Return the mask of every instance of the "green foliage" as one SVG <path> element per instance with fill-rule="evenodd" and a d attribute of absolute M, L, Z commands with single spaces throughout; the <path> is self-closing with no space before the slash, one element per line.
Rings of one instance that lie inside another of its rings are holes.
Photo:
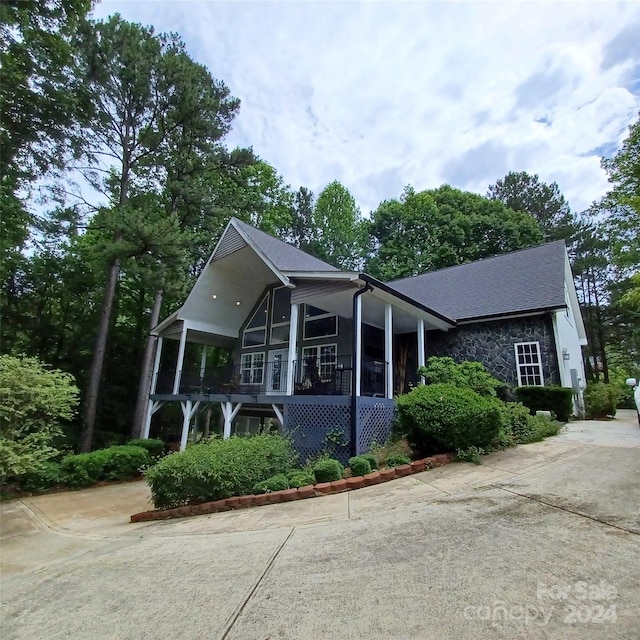
<path fill-rule="evenodd" d="M 370 461 L 366 457 L 362 456 L 356 456 L 349 459 L 349 467 L 350 467 L 352 476 L 363 476 L 370 473 L 372 469 Z"/>
<path fill-rule="evenodd" d="M 540 441 L 548 437 L 556 435 L 562 430 L 563 424 L 555 420 L 542 416 L 530 416 L 529 420 L 530 434 L 531 434 L 528 442 L 535 442 Z"/>
<path fill-rule="evenodd" d="M 448 384 L 420 385 L 407 394 L 399 397 L 397 402 L 399 417 L 411 446 L 420 454 L 429 454 L 439 450 L 449 451 L 467 448 L 471 446 L 484 447 L 489 445 L 497 436 L 502 425 L 502 416 L 499 405 L 495 399 L 481 396 L 471 389 L 458 387 Z"/>
<path fill-rule="evenodd" d="M 35 471 L 47 460 L 58 452 L 52 445 L 54 438 L 61 435 L 62 422 L 73 418 L 78 400 L 78 391 L 71 376 L 59 370 L 49 369 L 35 358 L 16 357 L 3 354 L 0 358 L 0 477 L 16 476 Z"/>
<path fill-rule="evenodd" d="M 427 361 L 426 366 L 418 368 L 418 376 L 424 376 L 428 384 L 438 384 L 442 383 L 469 388 L 481 395 L 490 396 L 496 396 L 497 391 L 504 383 L 491 376 L 480 362 L 474 361 L 464 361 L 458 364 L 451 357 L 442 357 L 432 356 Z"/>
<path fill-rule="evenodd" d="M 289 483 L 289 488 L 298 488 L 307 486 L 312 485 L 316 483 L 315 477 L 312 472 L 304 470 L 297 470 L 287 474 L 287 478 Z"/>
<path fill-rule="evenodd" d="M 19 485 L 22 490 L 30 492 L 43 492 L 57 485 L 64 485 L 66 478 L 59 463 L 52 461 L 44 461 L 40 467 L 34 469 L 20 477 L 19 481 Z"/>
<path fill-rule="evenodd" d="M 485 455 L 486 451 L 482 448 L 472 446 L 463 450 L 458 448 L 456 455 L 456 460 L 464 462 L 470 462 L 478 465 L 482 464 L 481 456 Z"/>
<path fill-rule="evenodd" d="M 154 505 L 159 508 L 170 508 L 192 503 L 204 502 L 239 495 L 250 494 L 256 484 L 278 474 L 286 474 L 294 466 L 295 456 L 289 440 L 278 435 L 257 435 L 250 438 L 233 437 L 226 440 L 214 440 L 207 444 L 194 445 L 183 452 L 168 455 L 144 473 L 150 486 Z"/>
<path fill-rule="evenodd" d="M 530 410 L 531 414 L 535 414 L 536 411 L 551 411 L 557 418 L 563 422 L 567 422 L 573 410 L 573 389 L 565 387 L 549 386 L 522 386 L 515 389 L 518 400 Z"/>
<path fill-rule="evenodd" d="M 282 474 L 277 474 L 267 479 L 255 484 L 253 488 L 253 492 L 255 495 L 285 490 L 291 488 L 291 484 L 286 475 Z"/>
<path fill-rule="evenodd" d="M 560 191 L 557 183 L 546 184 L 540 180 L 538 174 L 531 175 L 526 172 L 510 172 L 502 179 L 497 180 L 495 184 L 489 187 L 487 197 L 500 201 L 509 208 L 515 211 L 525 212 L 530 215 L 539 223 L 544 235 L 544 240 L 548 242 L 560 239 L 569 239 L 574 233 L 574 219 L 568 203 Z"/>
<path fill-rule="evenodd" d="M 156 458 L 160 456 L 165 452 L 166 444 L 163 440 L 158 439 L 144 438 L 134 439 L 127 442 L 127 445 L 141 447 L 147 450 L 149 454 L 152 458 Z"/>
<path fill-rule="evenodd" d="M 370 233 L 377 249 L 366 264 L 366 271 L 383 280 L 389 280 L 410 276 L 539 244 L 542 240 L 542 234 L 537 222 L 527 213 L 512 211 L 500 202 L 445 186 L 419 193 L 407 186 L 399 199 L 382 202 L 372 215 Z"/>
<path fill-rule="evenodd" d="M 138 475 L 144 467 L 151 462 L 150 454 L 145 448 L 129 445 L 116 445 L 105 449 L 101 449 L 88 453 L 69 455 L 63 458 L 60 466 L 62 471 L 65 483 L 72 488 L 76 488 L 86 486 L 102 480 L 123 480 L 130 479 Z"/>
<path fill-rule="evenodd" d="M 378 470 L 379 466 L 379 465 L 377 457 L 372 453 L 367 453 L 360 456 L 365 459 L 369 462 L 372 471 Z"/>
<path fill-rule="evenodd" d="M 411 463 L 411 459 L 406 454 L 398 453 L 392 453 L 387 456 L 385 462 L 386 467 L 395 467 L 405 465 Z"/>
<path fill-rule="evenodd" d="M 503 417 L 504 427 L 509 435 L 512 437 L 515 443 L 523 443 L 530 442 L 532 434 L 531 417 L 529 409 L 520 403 L 502 403 L 501 408 Z"/>
<path fill-rule="evenodd" d="M 588 418 L 596 418 L 615 417 L 619 394 L 616 386 L 600 382 L 588 384 L 584 392 L 584 397 L 586 414 Z"/>
<path fill-rule="evenodd" d="M 315 463 L 312 469 L 317 483 L 321 483 L 334 481 L 342 479 L 344 472 L 344 466 L 337 460 L 329 458 L 322 458 Z"/>

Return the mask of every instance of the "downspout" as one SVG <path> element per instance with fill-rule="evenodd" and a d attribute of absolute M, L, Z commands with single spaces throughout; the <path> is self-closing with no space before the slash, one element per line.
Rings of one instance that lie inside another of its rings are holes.
<path fill-rule="evenodd" d="M 356 334 L 358 329 L 357 324 L 362 322 L 357 313 L 357 301 L 359 297 L 368 291 L 372 291 L 374 289 L 368 281 L 365 286 L 354 293 L 352 305 L 352 359 L 351 394 L 351 401 L 350 448 L 352 457 L 357 455 L 357 398 L 356 393 L 357 373 L 356 369 L 357 355 L 357 349 Z"/>

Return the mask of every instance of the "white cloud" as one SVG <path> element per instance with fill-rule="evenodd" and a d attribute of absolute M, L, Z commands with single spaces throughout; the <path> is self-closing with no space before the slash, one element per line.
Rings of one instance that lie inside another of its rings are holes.
<path fill-rule="evenodd" d="M 640 30 L 640 7 L 637 3 L 519 2 L 502 3 L 362 2 L 121 2 L 105 0 L 95 11 L 100 18 L 118 10 L 126 19 L 153 24 L 157 31 L 179 31 L 191 55 L 208 66 L 214 76 L 223 80 L 243 103 L 228 143 L 253 146 L 257 153 L 277 168 L 294 188 L 303 185 L 317 191 L 336 178 L 350 189 L 366 213 L 382 200 L 398 196 L 404 184 L 411 183 L 418 189 L 435 187 L 444 182 L 483 193 L 488 185 L 511 169 L 536 172 L 546 181 L 557 181 L 575 210 L 584 209 L 607 189 L 606 177 L 599 166 L 599 153 L 617 148 L 640 107 L 638 52 L 632 50 L 634 24 Z"/>

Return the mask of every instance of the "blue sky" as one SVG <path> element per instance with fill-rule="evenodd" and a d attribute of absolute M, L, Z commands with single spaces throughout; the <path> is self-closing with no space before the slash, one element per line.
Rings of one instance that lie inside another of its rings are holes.
<path fill-rule="evenodd" d="M 607 179 L 600 167 L 600 158 L 616 152 L 640 109 L 640 3 L 636 2 L 379 2 L 296 2 L 104 0 L 93 13 L 98 19 L 118 11 L 125 19 L 155 26 L 156 32 L 173 31 L 180 33 L 192 57 L 205 65 L 241 99 L 241 111 L 227 140 L 230 146 L 250 146 L 277 169 L 294 189 L 304 185 L 316 192 L 335 178 L 349 188 L 366 215 L 384 199 L 397 197 L 406 183 L 423 190 L 445 183 L 480 193 L 510 170 L 536 172 L 544 181 L 556 181 L 576 212 L 582 210 L 607 190 Z"/>

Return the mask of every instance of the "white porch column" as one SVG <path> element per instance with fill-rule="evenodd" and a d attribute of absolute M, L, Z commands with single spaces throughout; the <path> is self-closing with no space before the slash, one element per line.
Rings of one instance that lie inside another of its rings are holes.
<path fill-rule="evenodd" d="M 386 382 L 386 397 L 392 400 L 393 396 L 393 313 L 393 309 L 391 304 L 385 304 L 385 362 L 386 374 L 385 378 Z"/>
<path fill-rule="evenodd" d="M 232 421 L 236 416 L 242 406 L 242 403 L 238 403 L 234 409 L 232 402 L 221 402 L 221 406 L 224 422 L 223 439 L 228 439 L 231 435 L 231 431 Z"/>
<path fill-rule="evenodd" d="M 191 420 L 192 403 L 191 399 L 185 402 L 181 402 L 181 407 L 183 415 L 183 421 L 180 446 L 180 451 L 184 451 L 186 448 L 188 437 L 190 420 Z"/>
<path fill-rule="evenodd" d="M 417 326 L 418 359 L 418 368 L 425 366 L 425 338 L 424 319 L 418 319 Z M 420 377 L 420 383 L 423 384 L 425 383 L 424 377 Z"/>
<path fill-rule="evenodd" d="M 361 379 L 362 357 L 362 325 L 361 321 L 362 313 L 362 296 L 358 296 L 356 299 L 356 316 L 355 321 L 356 335 L 354 336 L 355 344 L 355 350 L 356 360 L 353 364 L 355 371 L 355 396 L 361 396 Z"/>
<path fill-rule="evenodd" d="M 203 344 L 202 347 L 201 359 L 200 368 L 200 379 L 203 380 L 205 375 L 206 369 L 207 349 L 207 345 Z"/>
<path fill-rule="evenodd" d="M 177 395 L 179 392 L 180 383 L 184 358 L 185 347 L 186 343 L 187 329 L 186 322 L 185 322 L 181 333 L 180 342 L 177 360 L 176 369 L 174 380 L 173 394 Z"/>
<path fill-rule="evenodd" d="M 161 359 L 161 355 L 163 343 L 163 337 L 158 337 L 156 342 L 155 349 L 156 349 L 151 384 L 149 394 L 150 396 L 155 393 L 157 386 L 157 380 Z M 152 402 L 150 398 L 147 399 L 147 407 L 145 420 L 143 426 L 143 431 L 142 436 L 145 440 L 149 437 L 150 427 L 153 414 L 155 413 L 161 404 L 157 407 L 154 406 L 158 403 Z"/>
<path fill-rule="evenodd" d="M 286 395 L 290 396 L 293 395 L 294 387 L 295 364 L 297 353 L 298 321 L 299 304 L 293 303 L 291 304 L 290 317 L 290 324 L 288 356 L 286 375 Z"/>

